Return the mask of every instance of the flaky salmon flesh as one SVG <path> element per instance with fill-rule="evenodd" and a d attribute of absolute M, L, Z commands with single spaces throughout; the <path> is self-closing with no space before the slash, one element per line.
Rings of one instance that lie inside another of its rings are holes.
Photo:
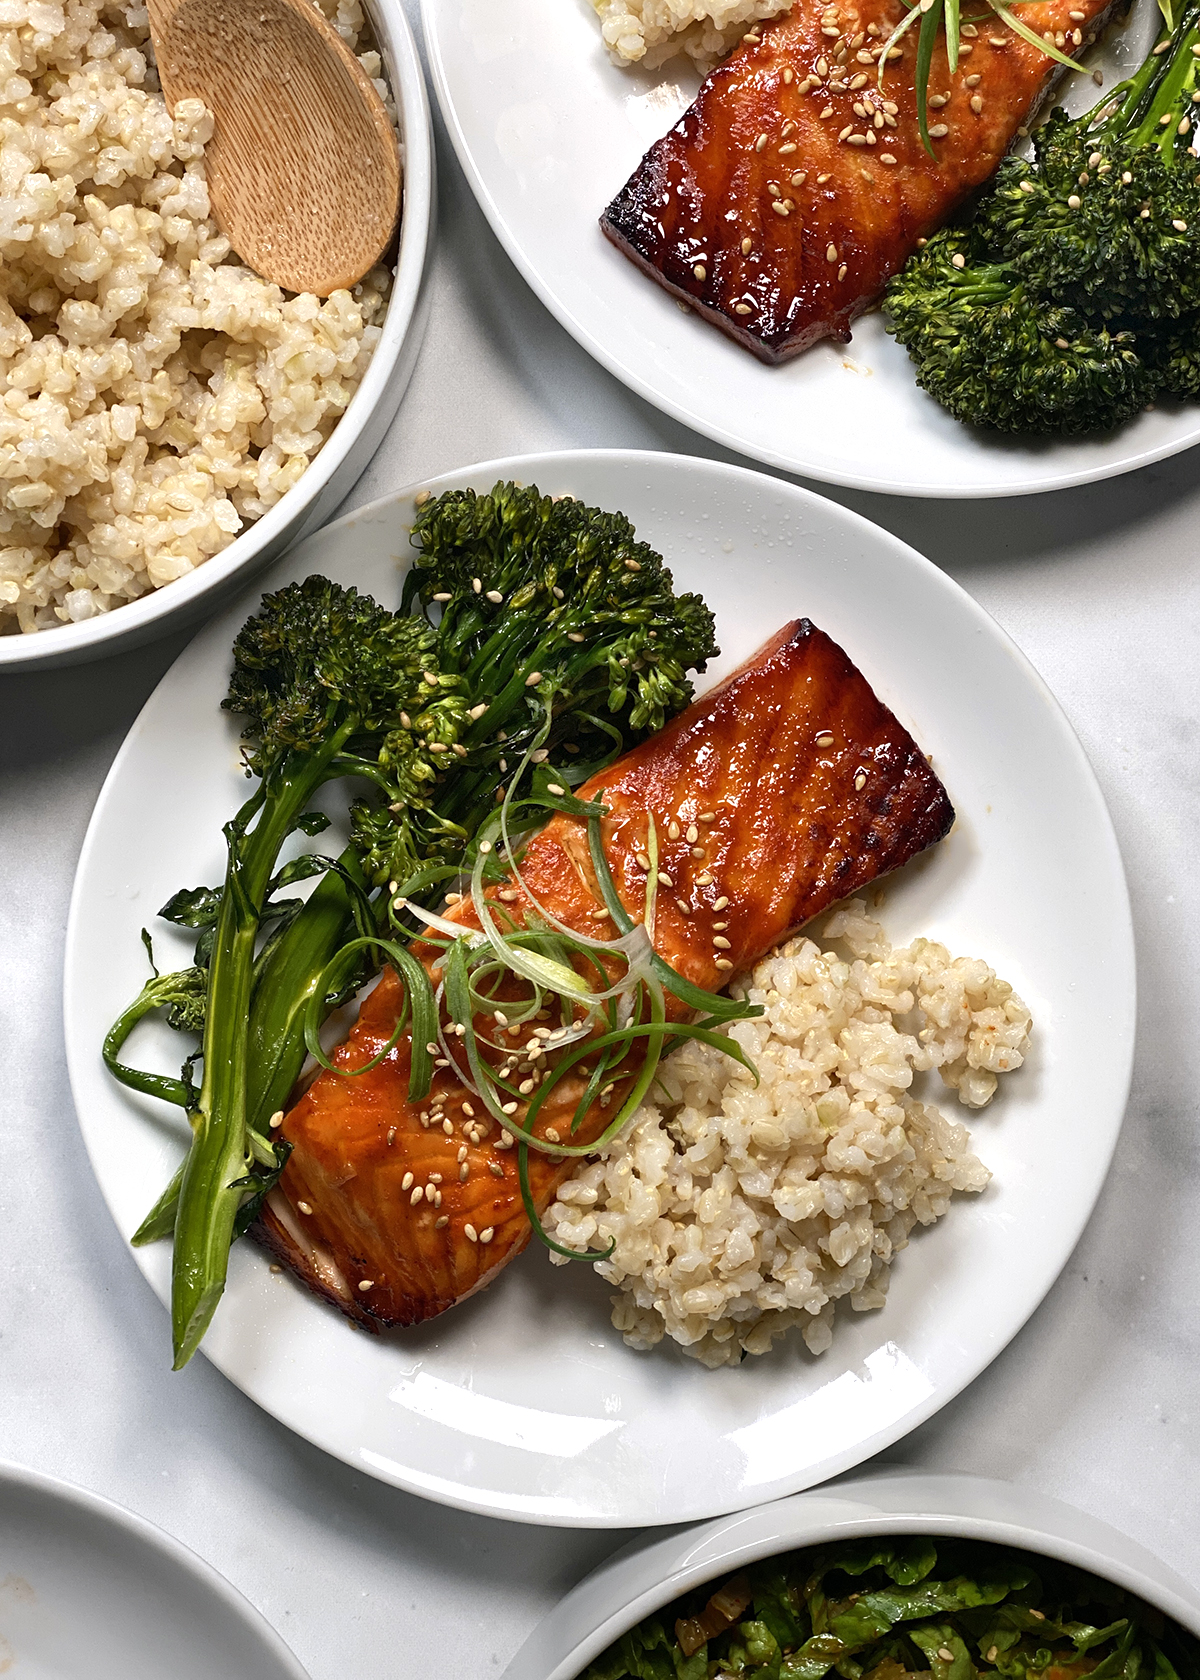
<path fill-rule="evenodd" d="M 804 620 L 787 625 L 746 666 L 580 790 L 583 798 L 604 798 L 603 851 L 621 901 L 635 921 L 646 904 L 648 818 L 657 825 L 659 878 L 653 944 L 674 970 L 702 988 L 719 991 L 807 920 L 944 837 L 955 818 L 946 791 L 916 744 L 833 640 Z M 436 1315 L 481 1288 L 527 1243 L 532 1231 L 520 1196 L 514 1142 L 443 1062 L 427 1101 L 409 1102 L 411 1041 L 406 1032 L 375 1068 L 356 1077 L 322 1071 L 281 1126 L 292 1155 L 260 1221 L 258 1236 L 314 1289 L 365 1326 L 412 1325 Z M 520 869 L 523 884 L 562 924 L 591 936 L 616 937 L 595 879 L 583 820 L 559 813 L 528 843 Z M 359 1068 L 385 1049 L 401 1013 L 401 981 L 388 967 L 332 1061 L 341 1069 Z M 533 1129 L 548 1141 L 566 1141 L 586 1080 L 573 1071 L 546 1097 Z M 602 1091 L 570 1141 L 587 1144 L 602 1133 L 633 1085 L 643 1051 L 639 1042 L 611 1089 Z M 549 1060 L 543 1028 L 507 1028 L 519 1067 L 509 1075 L 532 1089 Z M 540 1212 L 575 1166 L 573 1161 L 530 1149 L 530 1188 Z M 512 915 L 520 914 L 523 888 L 512 878 L 487 890 Z M 469 897 L 445 912 L 449 920 L 479 927 Z M 436 981 L 441 950 L 417 946 Z M 479 1019 L 480 1038 L 498 1036 L 495 1021 Z"/>
<path fill-rule="evenodd" d="M 901 0 L 846 0 L 823 8 L 820 0 L 797 0 L 789 15 L 757 27 L 705 81 L 696 100 L 672 130 L 652 148 L 601 217 L 604 234 L 649 275 L 768 363 L 786 360 L 826 337 L 847 341 L 851 322 L 873 304 L 922 239 L 940 227 L 994 171 L 1045 90 L 1054 63 L 991 13 L 963 25 L 960 64 L 949 73 L 943 34 L 935 45 L 929 81 L 932 159 L 919 137 L 915 83 L 916 26 L 893 48 L 879 89 L 880 51 L 907 10 Z M 1112 0 L 1038 0 L 1014 8 L 1022 23 L 1069 55 L 1087 45 L 1091 26 Z"/>

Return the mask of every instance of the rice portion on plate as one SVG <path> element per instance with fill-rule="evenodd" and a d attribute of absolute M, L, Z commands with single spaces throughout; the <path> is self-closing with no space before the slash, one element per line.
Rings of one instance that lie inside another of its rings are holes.
<path fill-rule="evenodd" d="M 606 46 L 615 62 L 653 68 L 681 53 L 691 59 L 702 73 L 706 73 L 733 49 L 753 23 L 778 16 L 790 9 L 791 0 L 593 0 Z"/>
<path fill-rule="evenodd" d="M 671 1101 L 644 1104 L 607 1156 L 587 1163 L 563 1185 L 544 1222 L 547 1231 L 569 1249 L 616 1247 L 596 1271 L 620 1290 L 613 1298 L 613 1322 L 632 1348 L 649 1349 L 666 1335 L 711 1368 L 768 1351 L 775 1339 L 797 1325 L 813 1354 L 831 1345 L 838 1299 L 863 1312 L 884 1305 L 892 1260 L 917 1224 L 931 1225 L 947 1211 L 955 1191 L 982 1192 L 992 1175 L 971 1151 L 968 1129 L 910 1094 L 914 1076 L 935 1069 L 963 1105 L 978 1109 L 991 1101 L 999 1076 L 1019 1067 L 1028 1048 L 1031 1014 L 1012 988 L 979 959 L 955 958 L 941 945 L 921 939 L 895 951 L 860 899 L 832 913 L 823 930 L 822 944 L 841 943 L 848 957 L 802 936 L 779 949 L 732 989 L 766 1011 L 729 1029 L 760 1077 L 704 1043 L 686 1043 L 664 1062 L 659 1078 Z"/>
<path fill-rule="evenodd" d="M 7 0 L 0 15 L 0 418 L 0 634 L 35 631 L 90 618 L 181 577 L 225 547 L 297 482 L 351 400 L 377 342 L 391 279 L 383 268 L 328 299 L 285 293 L 238 262 L 211 217 L 203 157 L 213 120 L 199 100 L 181 101 L 173 120 L 157 87 L 145 6 L 92 0 Z M 357 0 L 323 0 L 322 9 L 355 51 L 367 25 Z M 378 78 L 380 58 L 372 50 L 361 61 Z"/>

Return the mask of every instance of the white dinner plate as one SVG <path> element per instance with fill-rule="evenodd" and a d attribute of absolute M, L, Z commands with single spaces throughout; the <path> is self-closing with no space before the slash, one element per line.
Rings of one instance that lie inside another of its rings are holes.
<path fill-rule="evenodd" d="M 157 1527 L 91 1492 L 18 1466 L 0 1464 L 0 1671 L 19 1680 L 215 1680 L 306 1680 L 302 1668 L 258 1612 L 211 1567 Z"/>
<path fill-rule="evenodd" d="M 700 80 L 670 63 L 654 73 L 616 67 L 607 57 L 589 0 L 422 0 L 423 25 L 435 90 L 460 162 L 492 227 L 523 276 L 564 327 L 606 368 L 657 407 L 719 443 L 778 468 L 834 484 L 904 495 L 978 498 L 1046 491 L 1126 472 L 1200 442 L 1200 406 L 1160 406 L 1113 434 L 1077 439 L 1019 441 L 966 428 L 916 386 L 907 353 L 886 334 L 878 313 L 863 318 L 847 346 L 825 342 L 782 367 L 767 367 L 695 314 L 689 314 L 602 237 L 597 220 L 650 145 L 670 128 L 695 95 Z M 1134 23 L 1111 33 L 1099 59 L 1110 82 L 1148 49 L 1158 16 L 1155 0 L 1138 0 Z M 1065 104 L 1083 111 L 1100 96 L 1087 75 L 1075 79 Z"/>
<path fill-rule="evenodd" d="M 1115 1143 L 1129 1083 L 1134 1018 L 1134 969 L 1128 900 L 1110 819 L 1078 742 L 1040 679 L 984 612 L 928 561 L 856 515 L 780 480 L 688 457 L 608 451 L 521 457 L 447 475 L 428 486 L 487 488 L 504 476 L 624 512 L 669 561 L 679 587 L 700 589 L 715 611 L 722 653 L 709 678 L 741 662 L 787 619 L 807 614 L 842 645 L 936 763 L 960 816 L 950 838 L 888 885 L 882 915 L 895 941 L 930 933 L 961 954 L 982 954 L 1028 999 L 1038 1023 L 1034 1054 L 987 1112 L 971 1120 L 976 1147 L 996 1174 L 990 1190 L 962 1202 L 899 1257 L 885 1310 L 843 1317 L 830 1352 L 813 1359 L 794 1336 L 769 1356 L 712 1373 L 666 1344 L 652 1354 L 630 1352 L 609 1322 L 609 1289 L 587 1267 L 554 1268 L 536 1244 L 481 1295 L 419 1329 L 376 1337 L 355 1332 L 243 1242 L 204 1352 L 264 1408 L 328 1451 L 385 1480 L 469 1510 L 568 1526 L 640 1525 L 696 1519 L 790 1493 L 858 1463 L 927 1418 L 987 1365 L 1034 1309 L 1064 1263 L 1092 1208 Z M 124 743 L 96 807 L 79 866 L 69 924 L 64 1015 L 73 1092 L 93 1165 L 122 1235 L 130 1235 L 175 1168 L 182 1129 L 170 1113 L 111 1082 L 99 1062 L 102 1033 L 146 977 L 139 928 L 153 928 L 160 967 L 190 961 L 190 946 L 154 915 L 175 889 L 221 879 L 221 826 L 245 796 L 234 720 L 220 711 L 234 634 L 258 592 L 206 627 L 163 680 Z M 271 587 L 316 571 L 397 602 L 414 488 L 358 512 L 305 542 L 265 577 Z M 180 1061 L 180 1040 L 163 1028 L 132 1041 L 129 1054 L 168 1069 Z M 169 1251 L 162 1245 L 135 1254 L 160 1299 L 168 1296 Z"/>

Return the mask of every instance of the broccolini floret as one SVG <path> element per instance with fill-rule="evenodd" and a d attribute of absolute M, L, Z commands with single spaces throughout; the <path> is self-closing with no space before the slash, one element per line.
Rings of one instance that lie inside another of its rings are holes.
<path fill-rule="evenodd" d="M 960 420 L 1008 432 L 1075 434 L 1126 421 L 1143 408 L 1155 388 L 1154 376 L 1136 352 L 1134 334 L 1091 323 L 1068 307 L 1050 307 L 1009 267 L 980 258 L 980 242 L 973 230 L 948 229 L 934 238 L 910 262 L 889 290 L 887 305 L 894 334 L 915 356 L 917 383 Z"/>
<path fill-rule="evenodd" d="M 1109 429 L 1128 420 L 1158 395 L 1194 396 L 1198 384 L 1191 359 L 1192 321 L 1200 309 L 1200 162 L 1195 151 L 1195 97 L 1200 87 L 1200 8 L 1193 3 L 1164 34 L 1139 70 L 1092 111 L 1074 120 L 1056 109 L 1035 136 L 1033 161 L 1007 158 L 965 227 L 948 228 L 932 236 L 891 283 L 883 300 L 891 329 L 913 358 L 918 383 L 961 420 L 1009 432 L 1066 434 Z"/>

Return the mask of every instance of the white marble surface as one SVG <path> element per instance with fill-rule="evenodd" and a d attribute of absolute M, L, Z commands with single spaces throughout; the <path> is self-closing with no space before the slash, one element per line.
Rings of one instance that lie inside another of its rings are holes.
<path fill-rule="evenodd" d="M 119 1241 L 87 1167 L 64 1073 L 59 995 L 63 931 L 73 869 L 93 801 L 127 726 L 181 644 L 179 638 L 100 665 L 0 681 L 0 939 L 0 1455 L 85 1483 L 163 1525 L 221 1569 L 281 1630 L 316 1680 L 497 1675 L 542 1611 L 622 1537 L 511 1526 L 442 1509 L 372 1482 L 289 1435 L 198 1359 L 180 1376 L 167 1369 L 165 1317 Z M 966 1394 L 889 1455 L 891 1460 L 984 1472 L 1039 1486 L 1118 1524 L 1194 1578 L 1200 1577 L 1200 1327 L 1200 1166 L 1196 1149 L 1200 903 L 1193 835 L 1200 811 L 1200 579 L 1196 563 L 1200 495 L 1195 452 L 1113 483 L 1042 498 L 985 504 L 839 496 L 924 551 L 975 595 L 1032 658 L 1079 731 L 1113 811 L 1129 874 L 1139 940 L 1140 1034 L 1133 1094 L 1117 1159 L 1093 1222 L 1061 1279 L 1024 1333 Z M 442 206 L 431 325 L 414 380 L 386 444 L 347 505 L 456 465 L 526 449 L 614 445 L 717 453 L 640 402 L 590 363 L 523 286 L 487 229 L 440 134 Z"/>

